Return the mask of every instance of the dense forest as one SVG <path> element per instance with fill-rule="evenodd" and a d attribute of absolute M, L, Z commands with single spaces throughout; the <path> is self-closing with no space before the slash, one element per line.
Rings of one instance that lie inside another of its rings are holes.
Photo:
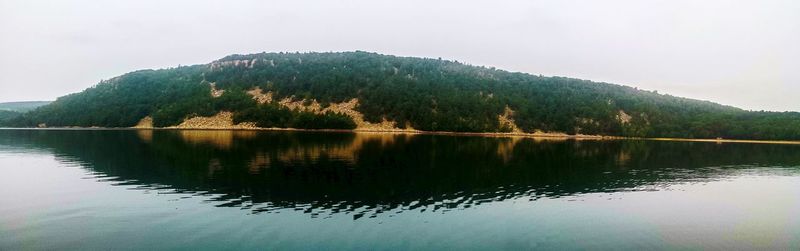
<path fill-rule="evenodd" d="M 21 114 L 17 112 L 2 110 L 0 110 L 0 125 L 9 123 L 14 120 L 18 118 Z"/>
<path fill-rule="evenodd" d="M 322 108 L 358 98 L 356 109 L 367 122 L 393 121 L 400 128 L 410 127 L 424 131 L 482 132 L 536 131 L 642 137 L 727 138 L 738 139 L 800 139 L 800 113 L 755 112 L 709 102 L 676 97 L 619 85 L 560 77 L 547 77 L 477 66 L 441 59 L 400 57 L 364 52 L 344 52 L 340 53 L 265 53 L 246 55 L 232 55 L 208 64 L 165 69 L 136 71 L 104 81 L 82 92 L 61 97 L 52 103 L 3 122 L 4 126 L 31 127 L 43 124 L 49 126 L 80 126 L 131 127 L 147 116 L 151 116 L 156 127 L 176 125 L 191 117 L 213 115 L 221 111 L 233 111 L 235 123 L 252 122 L 261 127 L 353 129 L 357 126 L 349 115 L 333 112 L 316 113 L 288 107 L 275 102 L 259 103 L 247 92 L 257 87 L 271 94 L 274 101 L 290 97 L 308 104 L 315 100 Z M 497 118 L 502 115 L 513 121 L 513 126 Z M 212 95 L 216 89 L 225 91 L 220 95 Z"/>
<path fill-rule="evenodd" d="M 19 118 L 22 114 L 26 112 L 31 111 L 39 107 L 46 105 L 50 103 L 49 101 L 24 101 L 20 102 L 10 102 L 0 103 L 0 126 L 10 124 L 15 120 Z"/>
<path fill-rule="evenodd" d="M 51 103 L 50 101 L 22 101 L 20 102 L 10 102 L 0 103 L 0 111 L 25 112 L 27 112 L 44 105 Z"/>

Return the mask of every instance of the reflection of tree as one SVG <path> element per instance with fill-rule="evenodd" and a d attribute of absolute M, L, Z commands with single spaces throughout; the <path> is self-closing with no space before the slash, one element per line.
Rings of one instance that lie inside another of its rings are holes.
<path fill-rule="evenodd" d="M 407 210 L 448 210 L 474 206 L 487 202 L 518 198 L 556 197 L 595 192 L 609 192 L 672 184 L 676 182 L 700 182 L 723 177 L 733 170 L 751 165 L 770 166 L 799 166 L 800 156 L 797 146 L 630 141 L 541 141 L 525 138 L 460 137 L 450 136 L 331 133 L 198 131 L 0 131 L 0 144 L 49 150 L 66 161 L 79 161 L 86 168 L 126 185 L 166 188 L 182 192 L 213 194 L 217 205 L 249 208 L 256 212 L 299 208 L 313 215 L 324 213 L 353 213 L 356 217 Z"/>

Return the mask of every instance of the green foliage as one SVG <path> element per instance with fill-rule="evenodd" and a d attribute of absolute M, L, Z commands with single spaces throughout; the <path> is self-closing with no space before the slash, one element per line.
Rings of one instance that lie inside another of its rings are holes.
<path fill-rule="evenodd" d="M 49 126 L 92 126 L 115 127 L 129 127 L 134 125 L 142 118 L 163 109 L 170 109 L 177 110 L 186 107 L 179 102 L 199 103 L 204 89 L 208 91 L 208 86 L 199 84 L 202 79 L 203 66 L 191 66 L 160 70 L 146 70 L 129 73 L 119 77 L 104 81 L 80 93 L 72 94 L 60 98 L 48 105 L 40 107 L 24 115 L 24 118 L 15 121 L 16 124 L 34 126 L 43 122 Z"/>
<path fill-rule="evenodd" d="M 9 124 L 12 121 L 16 119 L 21 116 L 21 114 L 17 112 L 10 111 L 0 110 L 0 126 Z"/>
<path fill-rule="evenodd" d="M 153 113 L 153 124 L 157 127 L 165 127 L 180 124 L 186 117 L 203 116 L 211 116 L 216 114 L 214 100 L 210 95 L 210 89 L 205 86 L 207 88 L 197 88 L 197 90 L 193 90 L 194 94 L 190 96 L 192 98 L 181 99 L 177 100 L 172 103 L 167 103 Z"/>
<path fill-rule="evenodd" d="M 356 124 L 349 116 L 342 114 L 331 112 L 327 112 L 320 115 L 308 112 L 300 112 L 294 119 L 290 127 L 296 128 L 313 129 L 356 129 Z"/>
<path fill-rule="evenodd" d="M 215 111 L 238 111 L 253 107 L 257 105 L 256 101 L 249 95 L 243 90 L 239 88 L 234 87 L 229 89 L 228 89 L 218 98 L 206 101 L 212 103 Z"/>
<path fill-rule="evenodd" d="M 0 111 L 23 112 L 27 112 L 44 105 L 51 103 L 50 101 L 23 101 L 21 102 L 12 102 L 0 103 Z"/>
<path fill-rule="evenodd" d="M 288 128 L 291 123 L 293 116 L 292 112 L 288 109 L 279 106 L 275 104 L 270 104 L 268 105 L 262 105 L 242 110 L 234 115 L 234 123 L 251 122 L 255 122 L 257 126 L 267 128 Z"/>
<path fill-rule="evenodd" d="M 764 139 L 800 139 L 800 113 L 752 112 L 708 102 L 675 97 L 618 85 L 559 77 L 545 77 L 468 65 L 448 60 L 398 57 L 364 52 L 340 53 L 268 53 L 229 56 L 210 64 L 159 70 L 136 71 L 101 83 L 80 93 L 68 95 L 6 123 L 27 126 L 45 123 L 49 126 L 86 126 L 127 127 L 135 125 L 143 116 L 152 115 L 156 126 L 176 125 L 188 116 L 209 116 L 223 110 L 233 111 L 236 122 L 253 122 L 263 127 L 328 128 L 353 128 L 353 120 L 338 114 L 314 114 L 290 111 L 277 105 L 257 105 L 244 91 L 257 87 L 273 93 L 273 98 L 315 99 L 324 106 L 359 98 L 358 109 L 369 122 L 379 122 L 385 119 L 426 131 L 489 132 L 510 131 L 497 120 L 507 106 L 515 112 L 513 119 L 522 130 L 529 132 L 537 130 L 574 133 L 650 137 L 729 138 Z M 226 92 L 220 98 L 211 97 L 209 83 Z M 630 115 L 630 123 L 623 123 L 619 117 L 620 111 Z"/>

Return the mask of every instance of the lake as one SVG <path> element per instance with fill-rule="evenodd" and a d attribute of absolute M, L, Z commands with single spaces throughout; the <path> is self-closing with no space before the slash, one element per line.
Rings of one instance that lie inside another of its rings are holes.
<path fill-rule="evenodd" d="M 514 250 L 659 249 L 800 249 L 800 145 L 787 145 L 621 140 L 569 140 L 463 136 L 315 132 L 120 130 L 0 130 L 0 250 L 152 250 L 221 250 Z"/>

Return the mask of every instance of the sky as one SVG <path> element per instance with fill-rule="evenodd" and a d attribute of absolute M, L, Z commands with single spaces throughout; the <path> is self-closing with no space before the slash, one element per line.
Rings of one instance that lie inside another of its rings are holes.
<path fill-rule="evenodd" d="M 348 51 L 361 50 L 395 55 L 439 58 L 546 76 L 564 76 L 625 85 L 680 96 L 706 100 L 753 110 L 800 111 L 800 1 L 646 0 L 535 0 L 523 1 L 413 0 L 295 1 L 117 0 L 62 0 L 58 1 L 0 0 L 0 101 L 52 100 L 65 94 L 78 92 L 99 82 L 131 71 L 208 63 L 227 55 L 266 52 Z"/>

